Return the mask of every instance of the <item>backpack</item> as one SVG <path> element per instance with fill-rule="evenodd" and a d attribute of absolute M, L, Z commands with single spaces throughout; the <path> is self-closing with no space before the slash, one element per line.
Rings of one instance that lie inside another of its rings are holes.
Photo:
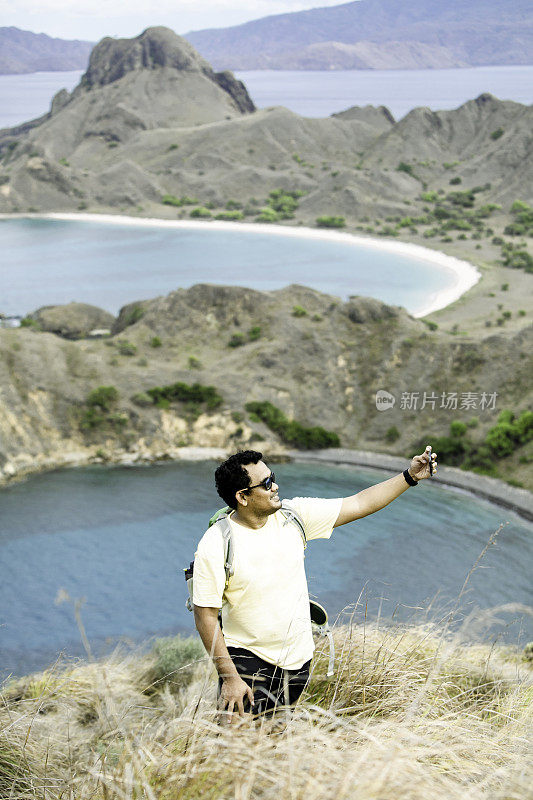
<path fill-rule="evenodd" d="M 234 573 L 233 563 L 234 555 L 234 549 L 229 516 L 234 509 L 227 506 L 220 509 L 210 518 L 208 527 L 218 526 L 224 542 L 224 551 L 225 589 L 227 589 L 230 579 Z M 333 637 L 328 624 L 328 616 L 325 608 L 315 601 L 309 599 L 311 623 L 318 628 L 321 635 L 326 635 L 329 642 L 329 659 L 327 677 L 333 676 L 334 658 L 335 658 Z M 307 546 L 307 539 L 303 522 L 300 515 L 283 502 L 280 511 L 285 519 L 283 526 L 292 523 L 296 525 L 302 538 L 304 552 Z M 188 595 L 185 605 L 189 611 L 193 612 L 193 585 L 194 561 L 192 561 L 188 568 L 184 568 L 184 575 L 188 591 Z"/>

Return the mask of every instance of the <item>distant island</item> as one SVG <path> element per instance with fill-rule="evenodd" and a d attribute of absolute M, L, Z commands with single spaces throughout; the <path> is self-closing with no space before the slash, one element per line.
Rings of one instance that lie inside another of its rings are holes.
<path fill-rule="evenodd" d="M 78 40 L 65 40 L 51 37 L 43 33 L 38 34 L 15 27 L 0 27 L 0 74 L 15 74 L 30 73 L 40 71 L 68 71 L 85 69 L 94 43 Z"/>
<path fill-rule="evenodd" d="M 358 0 L 345 4 L 271 16 L 228 28 L 194 31 L 184 35 L 217 69 L 249 70 L 264 69 L 299 70 L 360 69 L 424 69 L 492 65 L 531 64 L 533 54 L 533 22 L 530 0 L 515 0 L 512 4 L 497 0 L 445 0 Z"/>

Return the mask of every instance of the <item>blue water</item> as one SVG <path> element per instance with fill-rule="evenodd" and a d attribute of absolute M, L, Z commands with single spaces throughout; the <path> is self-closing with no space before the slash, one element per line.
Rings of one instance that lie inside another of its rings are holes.
<path fill-rule="evenodd" d="M 426 106 L 434 110 L 453 109 L 487 91 L 499 98 L 529 104 L 533 102 L 533 65 L 520 66 L 492 66 L 461 69 L 429 70 L 382 70 L 324 71 L 244 71 L 235 74 L 246 85 L 256 105 L 261 108 L 276 105 L 282 105 L 301 115 L 311 117 L 325 117 L 353 106 L 386 105 L 397 121 L 415 107 Z"/>
<path fill-rule="evenodd" d="M 193 632 L 192 616 L 183 608 L 186 597 L 182 569 L 190 561 L 210 514 L 222 504 L 213 487 L 214 463 L 202 462 L 127 469 L 95 467 L 44 474 L 0 492 L 0 669 L 19 674 L 48 665 L 62 650 L 68 655 L 84 654 L 71 602 L 54 603 L 61 589 L 74 601 L 83 599 L 82 617 L 91 646 L 97 654 L 108 650 L 119 641 L 141 642 L 152 636 Z M 335 530 L 331 540 L 310 542 L 306 562 L 311 593 L 321 598 L 333 618 L 346 607 L 360 624 L 368 601 L 368 614 L 398 619 L 438 619 L 451 609 L 473 564 L 500 522 L 508 523 L 470 580 L 456 616 L 458 625 L 472 611 L 513 603 L 532 604 L 533 526 L 497 506 L 426 483 L 401 497 L 379 513 Z M 391 475 L 374 471 L 305 464 L 276 464 L 282 497 L 309 495 L 328 497 L 348 496 Z M 533 639 L 533 620 L 520 612 L 500 611 L 490 630 L 491 637 L 514 642 Z"/>
<path fill-rule="evenodd" d="M 356 105 L 386 105 L 398 120 L 416 106 L 427 106 L 435 110 L 454 108 L 484 92 L 489 92 L 500 98 L 527 104 L 533 103 L 533 66 L 491 66 L 462 69 L 430 70 L 293 71 L 245 71 L 234 73 L 244 83 L 258 108 L 282 105 L 303 116 L 324 117 Z M 0 128 L 13 126 L 37 117 L 49 110 L 52 96 L 62 88 L 72 89 L 79 81 L 82 71 L 67 72 L 46 72 L 21 75 L 0 75 Z"/>
<path fill-rule="evenodd" d="M 394 305 L 402 305 L 413 313 L 426 306 L 428 296 L 453 284 L 453 274 L 435 265 L 366 247 L 353 246 L 348 243 L 273 235 L 269 233 L 237 231 L 181 230 L 82 222 L 68 222 L 32 219 L 0 220 L 0 310 L 7 315 L 24 314 L 44 305 L 68 303 L 73 300 L 93 304 L 115 313 L 127 302 L 150 298 L 201 282 L 245 286 L 270 291 L 296 282 L 344 298 L 356 294 L 372 296 Z"/>

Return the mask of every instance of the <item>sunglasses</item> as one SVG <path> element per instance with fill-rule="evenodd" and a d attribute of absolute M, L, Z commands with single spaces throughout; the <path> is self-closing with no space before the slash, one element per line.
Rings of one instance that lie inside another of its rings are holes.
<path fill-rule="evenodd" d="M 270 490 L 272 486 L 275 481 L 275 475 L 272 471 L 264 480 L 257 484 L 246 488 L 246 489 L 241 490 L 247 492 L 255 488 L 263 487 L 266 490 Z"/>

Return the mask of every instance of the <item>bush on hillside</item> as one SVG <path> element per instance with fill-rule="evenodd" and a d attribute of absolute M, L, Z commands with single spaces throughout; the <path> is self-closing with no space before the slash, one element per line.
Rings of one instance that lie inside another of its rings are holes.
<path fill-rule="evenodd" d="M 341 446 L 338 435 L 319 426 L 307 427 L 298 422 L 289 420 L 282 411 L 266 400 L 262 402 L 249 402 L 245 407 L 248 412 L 255 415 L 262 421 L 285 442 L 300 449 L 318 449 Z"/>
<path fill-rule="evenodd" d="M 321 216 L 316 219 L 316 223 L 317 227 L 325 228 L 336 229 L 342 228 L 346 226 L 346 222 L 344 217 L 340 216 Z"/>
<path fill-rule="evenodd" d="M 208 410 L 213 410 L 221 405 L 223 401 L 214 386 L 206 386 L 196 383 L 190 385 L 180 382 L 169 385 L 156 387 L 147 390 L 147 394 L 152 398 L 154 404 L 161 406 L 161 402 L 166 407 L 172 402 L 176 401 L 183 402 L 201 403 L 206 405 Z"/>

